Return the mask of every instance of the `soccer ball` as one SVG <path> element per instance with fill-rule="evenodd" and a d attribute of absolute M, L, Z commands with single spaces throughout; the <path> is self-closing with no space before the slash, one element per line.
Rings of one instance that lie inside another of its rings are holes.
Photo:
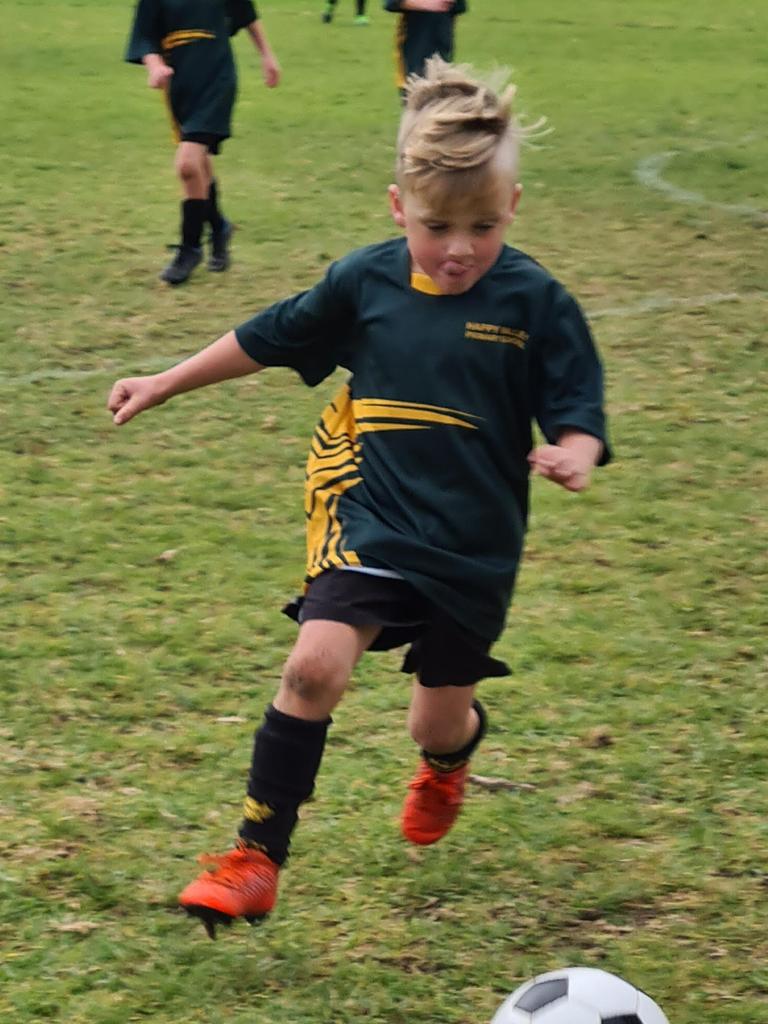
<path fill-rule="evenodd" d="M 506 999 L 493 1018 L 491 1024 L 669 1024 L 666 1016 L 652 999 L 623 979 L 602 970 L 589 968 L 567 968 L 538 976 L 522 985 Z"/>

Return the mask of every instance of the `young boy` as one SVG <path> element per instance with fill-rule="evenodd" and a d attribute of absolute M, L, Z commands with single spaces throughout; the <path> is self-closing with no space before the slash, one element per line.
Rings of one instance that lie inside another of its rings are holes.
<path fill-rule="evenodd" d="M 359 26 L 369 25 L 369 20 L 365 13 L 366 7 L 366 0 L 355 0 L 356 13 L 354 23 Z M 322 23 L 329 24 L 333 19 L 338 0 L 327 0 L 322 16 Z"/>
<path fill-rule="evenodd" d="M 332 714 L 363 651 L 410 645 L 402 670 L 415 675 L 408 724 L 422 756 L 403 808 L 401 828 L 407 840 L 426 846 L 449 831 L 461 807 L 469 761 L 485 731 L 486 715 L 474 692 L 479 679 L 508 674 L 508 667 L 488 654 L 503 625 L 523 547 L 531 470 L 575 492 L 586 488 L 593 466 L 607 461 L 601 367 L 587 327 L 575 301 L 539 264 L 503 242 L 520 197 L 517 169 L 520 132 L 510 112 L 512 89 L 500 96 L 468 74 L 435 58 L 423 79 L 411 79 L 398 139 L 396 181 L 388 190 L 392 216 L 406 236 L 363 248 L 336 262 L 314 288 L 269 307 L 183 363 L 157 375 L 120 380 L 107 401 L 118 425 L 182 392 L 277 365 L 293 367 L 313 387 L 340 365 L 352 373 L 325 411 L 314 435 L 306 468 L 307 558 L 306 592 L 285 610 L 299 622 L 298 639 L 286 662 L 279 689 L 255 738 L 239 844 L 181 892 L 180 903 L 213 933 L 218 922 L 262 917 L 271 911 L 300 804 L 312 794 Z M 533 448 L 531 420 L 537 420 L 547 442 Z"/>
<path fill-rule="evenodd" d="M 454 27 L 455 17 L 466 12 L 467 8 L 466 0 L 383 0 L 383 5 L 386 10 L 399 15 L 396 31 L 395 48 L 396 70 L 396 84 L 402 95 L 408 78 L 412 74 L 423 76 L 427 59 L 437 54 L 448 62 L 452 61 L 454 50 Z"/>
<path fill-rule="evenodd" d="M 207 269 L 216 272 L 226 271 L 230 263 L 229 245 L 233 227 L 221 212 L 211 157 L 219 153 L 222 142 L 229 137 L 237 84 L 236 69 L 229 37 L 244 27 L 261 55 L 263 79 L 270 89 L 279 83 L 280 70 L 251 0 L 138 0 L 125 60 L 146 66 L 149 87 L 165 90 L 173 120 L 177 145 L 175 169 L 182 186 L 181 238 L 173 260 L 162 272 L 160 278 L 172 286 L 185 282 L 202 259 L 201 241 L 204 224 L 210 224 L 212 249 Z"/>

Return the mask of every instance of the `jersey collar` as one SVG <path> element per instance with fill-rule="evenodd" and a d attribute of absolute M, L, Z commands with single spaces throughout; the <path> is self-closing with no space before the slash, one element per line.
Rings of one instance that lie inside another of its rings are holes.
<path fill-rule="evenodd" d="M 410 284 L 413 289 L 420 292 L 431 295 L 443 295 L 441 291 L 432 279 L 424 273 L 411 271 L 410 276 Z"/>

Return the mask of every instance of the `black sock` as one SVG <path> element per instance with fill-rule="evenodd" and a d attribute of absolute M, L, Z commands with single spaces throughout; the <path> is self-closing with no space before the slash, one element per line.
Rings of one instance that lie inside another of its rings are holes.
<path fill-rule="evenodd" d="M 187 199 L 182 202 L 182 223 L 181 232 L 183 245 L 199 248 L 201 243 L 202 230 L 206 215 L 207 200 L 199 199 Z"/>
<path fill-rule="evenodd" d="M 207 219 L 210 224 L 214 233 L 220 231 L 224 224 L 224 218 L 218 206 L 218 187 L 215 177 L 211 182 L 207 202 Z"/>
<path fill-rule="evenodd" d="M 244 818 L 238 834 L 247 844 L 261 848 L 278 864 L 282 864 L 288 856 L 291 834 L 297 822 L 299 805 L 311 796 L 323 753 L 330 718 L 322 722 L 304 720 L 282 713 L 269 704 L 262 725 L 255 735 L 252 759 L 244 808 Z"/>
<path fill-rule="evenodd" d="M 483 707 L 478 700 L 473 700 L 473 707 L 479 718 L 478 730 L 472 739 L 463 747 L 459 750 L 454 752 L 434 754 L 422 749 L 421 755 L 428 764 L 437 771 L 448 772 L 452 771 L 467 764 L 475 750 L 487 731 L 487 716 Z"/>
<path fill-rule="evenodd" d="M 357 16 L 363 16 L 365 12 L 365 0 L 357 0 L 356 6 L 357 8 Z"/>

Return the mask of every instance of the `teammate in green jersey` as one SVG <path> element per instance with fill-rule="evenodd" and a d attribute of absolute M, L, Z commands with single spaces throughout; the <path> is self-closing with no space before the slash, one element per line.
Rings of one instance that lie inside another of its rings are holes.
<path fill-rule="evenodd" d="M 280 67 L 270 47 L 252 0 L 138 0 L 125 60 L 146 66 L 149 87 L 164 90 L 172 116 L 177 147 L 174 166 L 183 190 L 180 242 L 174 258 L 161 274 L 161 279 L 174 286 L 185 282 L 202 258 L 202 234 L 205 223 L 210 224 L 212 249 L 207 269 L 219 272 L 228 269 L 232 224 L 222 215 L 211 157 L 219 152 L 221 144 L 231 134 L 231 118 L 238 80 L 229 37 L 244 27 L 260 54 L 264 81 L 270 89 L 279 83 Z"/>
<path fill-rule="evenodd" d="M 279 869 L 286 859 L 300 804 L 312 794 L 331 716 L 363 651 L 409 645 L 402 670 L 415 676 L 407 725 L 422 754 L 404 805 L 401 826 L 406 839 L 417 844 L 433 844 L 451 828 L 462 804 L 469 761 L 485 730 L 485 713 L 474 693 L 481 678 L 509 673 L 489 651 L 503 627 L 523 547 L 531 471 L 575 492 L 587 487 L 593 467 L 608 460 L 600 362 L 579 306 L 560 284 L 533 259 L 503 242 L 520 200 L 517 163 L 521 131 L 511 113 L 512 89 L 501 94 L 436 57 L 428 63 L 426 77 L 411 79 L 397 143 L 396 183 L 388 188 L 392 216 L 406 236 L 367 247 L 338 260 L 315 287 L 269 307 L 187 360 L 159 374 L 117 381 L 107 402 L 117 425 L 181 392 L 277 366 L 292 366 L 310 386 L 320 383 L 339 365 L 351 371 L 317 424 L 306 468 L 307 562 L 304 594 L 285 609 L 299 624 L 298 638 L 285 664 L 279 689 L 256 735 L 238 845 L 185 889 L 179 902 L 214 934 L 217 922 L 263 917 L 274 907 Z M 538 422 L 545 443 L 534 444 L 532 423 Z"/>
<path fill-rule="evenodd" d="M 408 76 L 412 74 L 423 76 L 427 59 L 437 55 L 450 62 L 454 55 L 454 29 L 456 16 L 467 12 L 467 0 L 383 0 L 383 6 L 387 11 L 398 14 L 395 43 L 395 74 L 397 87 L 403 94 Z"/>

